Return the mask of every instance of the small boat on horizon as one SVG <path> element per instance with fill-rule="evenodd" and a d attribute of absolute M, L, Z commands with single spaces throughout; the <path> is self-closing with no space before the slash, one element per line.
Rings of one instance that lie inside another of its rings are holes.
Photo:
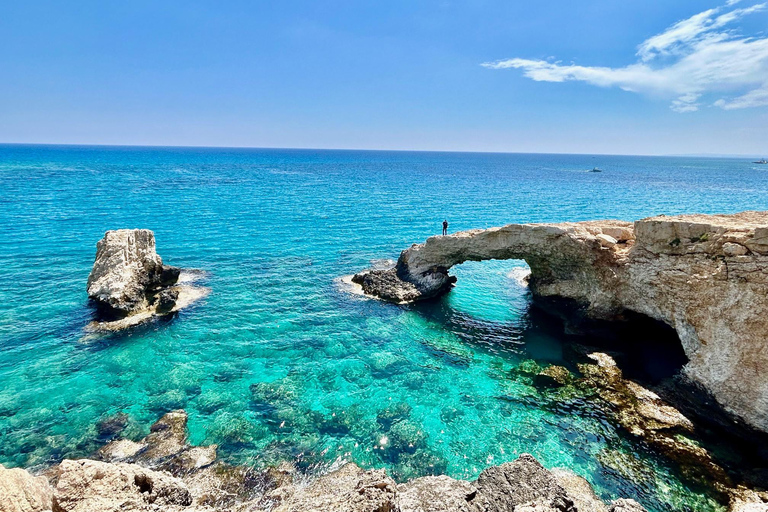
<path fill-rule="evenodd" d="M 602 169 L 597 168 L 599 167 L 594 167 L 593 169 L 588 171 L 589 172 L 603 172 Z"/>
<path fill-rule="evenodd" d="M 765 158 L 761 159 L 762 160 L 752 162 L 752 163 L 757 164 L 768 164 L 768 162 Z"/>

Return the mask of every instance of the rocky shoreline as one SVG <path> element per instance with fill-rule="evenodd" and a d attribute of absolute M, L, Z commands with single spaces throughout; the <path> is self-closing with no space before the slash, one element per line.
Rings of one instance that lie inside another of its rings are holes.
<path fill-rule="evenodd" d="M 351 278 L 368 294 L 402 304 L 447 292 L 456 280 L 447 273 L 452 265 L 468 260 L 524 258 L 531 267 L 530 287 L 536 299 L 566 299 L 577 303 L 575 319 L 620 321 L 627 312 L 638 312 L 669 324 L 678 334 L 688 360 L 685 375 L 705 386 L 725 409 L 765 432 L 762 381 L 753 372 L 764 367 L 761 352 L 768 334 L 764 319 L 752 316 L 767 304 L 755 298 L 768 280 L 768 213 L 747 212 L 733 216 L 688 216 L 645 219 L 633 224 L 614 221 L 540 225 L 516 225 L 432 238 L 403 252 L 395 268 L 365 271 Z M 65 460 L 35 476 L 25 470 L 0 468 L 0 512 L 183 511 L 245 511 L 498 512 L 638 512 L 646 509 L 625 496 L 606 503 L 597 498 L 588 481 L 564 469 L 545 469 L 532 455 L 522 454 L 517 460 L 483 470 L 475 481 L 463 481 L 444 476 L 425 476 L 399 484 L 382 470 L 366 470 L 341 459 L 323 474 L 304 474 L 288 463 L 264 469 L 230 465 L 218 458 L 217 446 L 191 446 L 188 440 L 186 412 L 178 410 L 165 414 L 142 440 L 115 439 L 87 459 Z M 534 362 L 521 365 L 515 378 L 528 379 L 534 386 L 555 390 L 552 397 L 596 398 L 604 402 L 611 418 L 630 434 L 678 464 L 684 477 L 714 489 L 732 512 L 768 512 L 768 490 L 746 486 L 705 448 L 695 423 L 652 390 L 626 378 L 610 355 L 592 350 L 578 367 L 579 376 L 560 366 L 541 367 Z M 118 330 L 173 313 L 206 293 L 179 280 L 183 270 L 163 264 L 155 249 L 154 233 L 145 229 L 108 231 L 97 246 L 96 260 L 88 280 L 88 295 L 97 308 L 92 330 Z M 99 430 L 119 432 L 124 418 L 106 418 Z M 745 395 L 729 402 L 735 384 Z M 751 353 L 750 365 L 744 369 L 743 360 Z"/>
<path fill-rule="evenodd" d="M 382 470 L 364 470 L 352 463 L 340 462 L 323 475 L 303 475 L 287 463 L 262 470 L 229 464 L 217 459 L 217 446 L 190 446 L 187 437 L 187 413 L 180 410 L 168 413 L 152 426 L 149 435 L 137 442 L 124 439 L 114 440 L 100 449 L 91 459 L 65 460 L 36 477 L 24 470 L 0 468 L 0 512 L 93 512 L 132 511 L 245 512 L 249 511 L 304 512 L 323 511 L 374 512 L 640 512 L 646 510 L 633 500 L 620 498 L 606 504 L 598 498 L 586 480 L 566 470 L 547 470 L 532 456 L 523 454 L 515 461 L 487 468 L 472 482 L 452 479 L 446 476 L 426 476 L 399 485 Z"/>

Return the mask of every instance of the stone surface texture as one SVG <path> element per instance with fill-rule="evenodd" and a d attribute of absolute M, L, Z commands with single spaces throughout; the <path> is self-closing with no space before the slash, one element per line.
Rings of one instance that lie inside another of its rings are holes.
<path fill-rule="evenodd" d="M 162 288 L 175 284 L 179 274 L 179 269 L 164 266 L 161 257 L 156 253 L 154 233 L 145 229 L 120 229 L 106 232 L 104 236 L 97 244 L 96 258 L 87 282 L 87 289 L 89 297 L 96 302 L 105 314 L 118 318 L 134 314 L 149 308 L 151 296 Z"/>
<path fill-rule="evenodd" d="M 337 470 L 317 479 L 309 485 L 290 486 L 278 488 L 272 495 L 279 503 L 273 512 L 323 512 L 327 511 L 348 512 L 396 512 L 396 483 L 382 470 L 365 471 L 353 464 L 347 464 Z"/>
<path fill-rule="evenodd" d="M 16 468 L 8 469 L 0 464 L 0 512 L 41 512 L 51 510 L 53 492 L 45 477 L 35 477 L 23 469 Z"/>
<path fill-rule="evenodd" d="M 449 267 L 463 262 L 493 259 L 524 259 L 531 268 L 530 288 L 536 297 L 556 297 L 570 299 L 581 306 L 586 318 L 614 320 L 631 310 L 665 323 L 676 330 L 689 361 L 684 369 L 685 375 L 708 390 L 725 410 L 757 429 L 768 433 L 768 323 L 768 212 L 750 212 L 727 215 L 690 215 L 649 217 L 632 223 L 611 220 L 555 224 L 513 224 L 502 227 L 432 237 L 403 251 L 394 269 L 362 272 L 354 277 L 366 293 L 399 303 L 432 297 L 449 289 L 454 279 L 448 273 Z"/>
<path fill-rule="evenodd" d="M 116 463 L 107 463 L 85 459 L 81 460 L 64 460 L 59 467 L 59 475 L 53 499 L 53 512 L 104 512 L 136 510 L 170 510 L 166 507 L 175 506 L 184 507 L 192 503 L 192 497 L 183 482 L 167 473 L 153 471 L 134 464 Z"/>
<path fill-rule="evenodd" d="M 455 479 L 444 476 L 430 476 L 419 478 L 398 486 L 398 500 L 400 512 L 473 512 L 477 510 L 476 504 L 473 502 L 477 495 L 477 489 L 469 482 Z"/>

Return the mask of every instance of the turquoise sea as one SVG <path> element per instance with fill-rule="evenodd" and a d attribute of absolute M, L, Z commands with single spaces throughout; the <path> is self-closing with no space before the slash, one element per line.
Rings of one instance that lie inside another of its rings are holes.
<path fill-rule="evenodd" d="M 260 465 L 288 459 L 311 471 L 345 458 L 366 467 L 385 467 L 399 480 L 437 472 L 472 479 L 486 466 L 514 459 L 529 451 L 549 467 L 565 466 L 586 477 L 603 497 L 634 497 L 652 511 L 719 509 L 715 501 L 680 477 L 674 466 L 622 432 L 592 399 L 559 396 L 537 388 L 516 370 L 523 360 L 571 365 L 560 329 L 531 310 L 529 294 L 519 279 L 525 263 L 513 261 L 470 263 L 454 268 L 459 281 L 453 292 L 436 301 L 410 306 L 389 305 L 350 293 L 339 278 L 398 255 L 400 250 L 438 232 L 445 217 L 452 231 L 522 222 L 542 222 L 613 218 L 631 220 L 656 214 L 733 212 L 768 207 L 768 171 L 745 160 L 665 157 L 287 150 L 0 145 L 0 264 L 0 464 L 38 468 L 65 458 L 87 456 L 109 439 L 94 426 L 99 420 L 124 411 L 131 418 L 123 435 L 139 439 L 160 415 L 177 407 L 188 410 L 193 443 L 217 443 L 227 461 Z M 113 334 L 92 335 L 83 330 L 93 317 L 84 288 L 98 241 L 107 229 L 148 228 L 155 232 L 159 252 L 166 263 L 201 271 L 199 284 L 212 290 L 206 298 L 172 318 Z M 585 172 L 598 165 L 604 173 Z"/>

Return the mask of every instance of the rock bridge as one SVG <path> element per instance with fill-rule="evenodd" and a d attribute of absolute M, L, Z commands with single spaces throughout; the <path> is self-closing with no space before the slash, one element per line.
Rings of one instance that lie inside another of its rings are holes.
<path fill-rule="evenodd" d="M 630 310 L 666 323 L 676 331 L 689 361 L 683 370 L 686 376 L 705 387 L 724 409 L 758 429 L 768 433 L 768 212 L 746 212 L 730 215 L 691 215 L 651 217 L 634 222 L 604 221 L 552 224 L 512 224 L 502 227 L 431 237 L 423 244 L 416 244 L 402 252 L 394 269 L 364 271 L 353 277 L 366 293 L 398 304 L 434 297 L 449 290 L 455 281 L 448 271 L 454 264 L 492 259 L 524 259 L 531 268 L 530 288 L 535 297 L 560 297 L 574 300 L 589 318 L 611 320 Z"/>

